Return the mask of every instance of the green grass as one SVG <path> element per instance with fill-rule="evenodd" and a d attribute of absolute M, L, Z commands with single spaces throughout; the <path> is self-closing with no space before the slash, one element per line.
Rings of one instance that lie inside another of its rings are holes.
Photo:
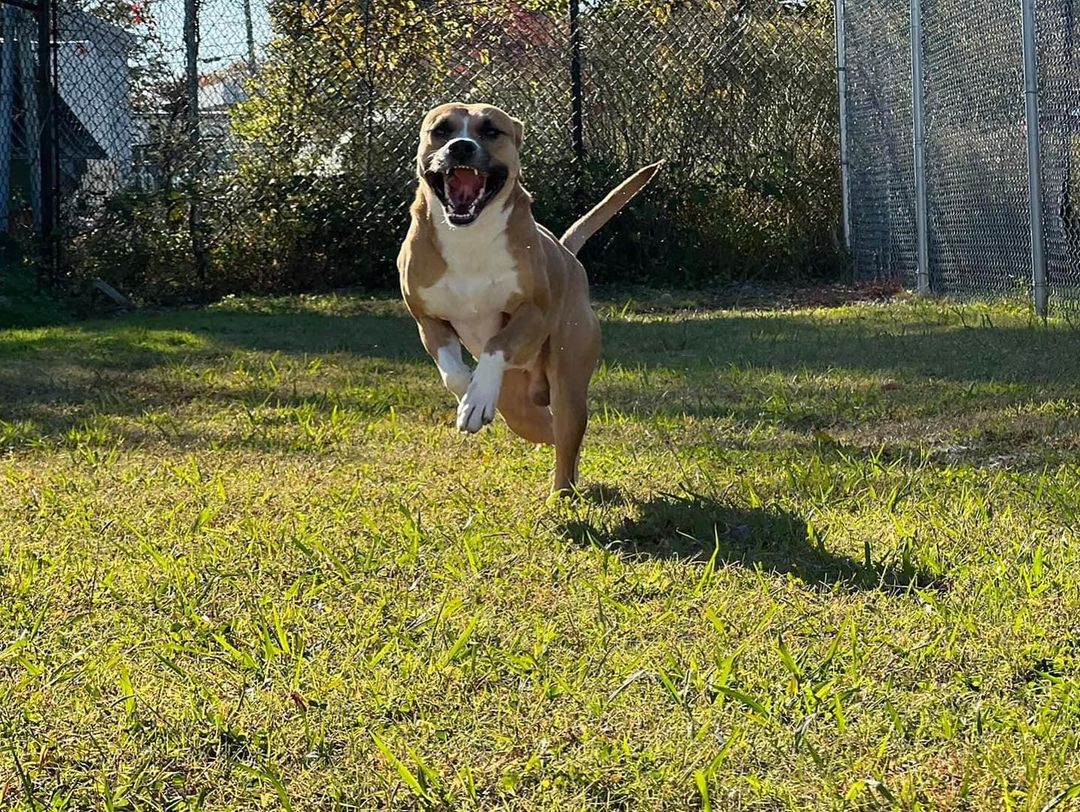
<path fill-rule="evenodd" d="M 582 468 L 585 496 L 574 504 L 547 501 L 553 453 L 515 440 L 500 422 L 471 438 L 452 430 L 453 407 L 402 309 L 393 301 L 332 297 L 228 301 L 212 308 L 0 332 L 0 807 L 33 810 L 235 809 L 1026 810 L 1074 809 L 1080 778 L 1080 333 L 1004 306 L 956 306 L 914 301 L 781 310 L 685 309 L 677 296 L 656 309 L 619 301 L 602 305 L 606 346 Z"/>

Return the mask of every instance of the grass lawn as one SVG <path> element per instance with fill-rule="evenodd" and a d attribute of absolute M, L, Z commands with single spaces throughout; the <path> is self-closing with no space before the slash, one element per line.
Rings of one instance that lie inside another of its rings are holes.
<path fill-rule="evenodd" d="M 398 303 L 343 295 L 276 300 L 234 299 L 210 308 L 0 332 L 0 807 L 33 810 L 235 809 L 1024 810 L 1076 809 L 1080 777 L 1080 332 L 1009 308 L 902 301 L 821 307 L 727 309 L 666 296 L 656 309 L 617 299 L 602 305 L 606 346 L 582 468 L 586 496 L 573 504 L 547 501 L 553 452 L 518 441 L 498 422 L 473 438 L 452 430 L 453 405 Z"/>

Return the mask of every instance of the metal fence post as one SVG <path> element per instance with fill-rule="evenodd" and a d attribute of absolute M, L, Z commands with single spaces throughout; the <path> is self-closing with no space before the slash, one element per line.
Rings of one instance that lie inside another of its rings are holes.
<path fill-rule="evenodd" d="M 1026 101 L 1026 116 L 1030 226 L 1034 305 L 1037 314 L 1043 318 L 1048 314 L 1048 285 L 1043 233 L 1043 205 L 1041 167 L 1041 138 L 1039 116 L 1036 40 L 1035 0 L 1022 0 L 1022 20 Z"/>
<path fill-rule="evenodd" d="M 0 44 L 0 161 L 4 161 L 0 166 L 0 234 L 8 232 L 8 209 L 10 193 L 10 163 L 11 148 L 14 140 L 12 116 L 15 92 L 14 76 L 15 64 L 15 7 L 5 4 L 0 4 L 0 29 L 3 35 L 3 40 Z"/>
<path fill-rule="evenodd" d="M 914 152 L 917 259 L 916 279 L 918 293 L 929 293 L 931 288 L 928 248 L 928 224 L 925 149 L 923 42 L 921 19 L 921 0 L 911 0 L 911 13 L 910 28 L 912 59 L 913 134 Z"/>
<path fill-rule="evenodd" d="M 185 100 L 187 147 L 190 151 L 189 158 L 191 164 L 189 168 L 188 198 L 189 214 L 188 223 L 193 263 L 198 280 L 205 284 L 209 275 L 209 263 L 203 229 L 200 187 L 202 169 L 198 58 L 200 33 L 198 20 L 199 0 L 185 0 L 183 37 L 185 49 L 185 73 L 184 92 Z"/>
<path fill-rule="evenodd" d="M 845 249 L 850 252 L 851 246 L 850 177 L 848 142 L 846 53 L 845 12 L 845 0 L 835 0 L 834 8 L 835 20 L 836 58 L 839 125 L 839 142 L 843 231 Z"/>
<path fill-rule="evenodd" d="M 569 5 L 570 67 L 571 91 L 571 123 L 573 150 L 576 158 L 581 159 L 584 154 L 582 80 L 580 54 L 579 0 L 570 0 Z"/>
<path fill-rule="evenodd" d="M 38 157 L 40 168 L 40 235 L 43 251 L 41 273 L 46 279 L 39 279 L 39 283 L 43 281 L 56 282 L 55 249 L 54 237 L 57 188 L 55 122 L 53 111 L 54 77 L 53 42 L 53 15 L 52 0 L 40 0 L 37 9 L 38 38 L 37 83 L 38 139 Z"/>

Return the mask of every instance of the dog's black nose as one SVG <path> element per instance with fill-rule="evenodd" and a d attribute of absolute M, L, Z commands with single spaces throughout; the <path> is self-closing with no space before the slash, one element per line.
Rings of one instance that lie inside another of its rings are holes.
<path fill-rule="evenodd" d="M 477 151 L 477 144 L 470 139 L 460 138 L 449 143 L 447 147 L 449 156 L 454 160 L 465 161 L 473 158 Z"/>

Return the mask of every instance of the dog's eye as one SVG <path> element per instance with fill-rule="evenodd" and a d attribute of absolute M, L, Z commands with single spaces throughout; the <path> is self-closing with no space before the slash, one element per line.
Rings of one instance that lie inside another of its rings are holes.
<path fill-rule="evenodd" d="M 431 132 L 435 137 L 444 138 L 448 137 L 452 133 L 452 128 L 448 122 L 443 121 L 434 126 L 431 130 Z"/>
<path fill-rule="evenodd" d="M 493 125 L 487 124 L 480 129 L 480 136 L 487 140 L 493 140 L 499 137 L 503 133 Z"/>

